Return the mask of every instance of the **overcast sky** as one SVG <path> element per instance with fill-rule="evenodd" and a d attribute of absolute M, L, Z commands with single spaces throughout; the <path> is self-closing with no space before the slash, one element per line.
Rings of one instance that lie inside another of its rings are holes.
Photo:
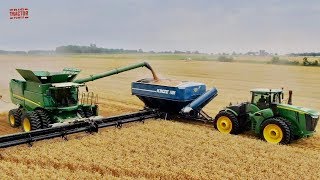
<path fill-rule="evenodd" d="M 88 45 L 94 42 L 98 47 L 114 48 L 137 49 L 141 48 L 146 51 L 153 50 L 157 51 L 168 50 L 197 50 L 210 53 L 227 52 L 239 52 L 256 51 L 260 49 L 264 49 L 270 52 L 286 53 L 291 52 L 320 51 L 320 0 L 314 0 L 233 0 L 123 0 L 0 0 L 0 49 L 9 50 L 54 49 L 58 46 L 70 44 L 81 45 Z M 9 8 L 29 7 L 29 20 L 9 20 Z"/>

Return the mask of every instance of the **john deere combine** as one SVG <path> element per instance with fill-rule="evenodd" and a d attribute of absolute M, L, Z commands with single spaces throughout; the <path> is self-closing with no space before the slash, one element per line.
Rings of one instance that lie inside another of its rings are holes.
<path fill-rule="evenodd" d="M 251 102 L 247 102 L 235 105 L 230 105 L 218 113 L 214 121 L 214 127 L 223 133 L 238 134 L 248 130 L 251 130 L 268 142 L 275 143 L 287 144 L 296 139 L 313 135 L 319 119 L 319 114 L 317 111 L 297 106 L 292 106 L 292 91 L 289 92 L 288 104 L 282 103 L 283 95 L 283 91 L 279 89 L 255 89 L 251 90 L 252 96 Z"/>
<path fill-rule="evenodd" d="M 9 124 L 13 127 L 22 127 L 23 131 L 28 132 L 34 130 L 52 127 L 56 123 L 70 122 L 82 118 L 87 118 L 98 115 L 97 95 L 90 93 L 84 93 L 79 96 L 79 87 L 84 86 L 86 82 L 92 81 L 133 69 L 141 67 L 146 67 L 151 70 L 153 70 L 148 63 L 144 62 L 112 70 L 101 74 L 93 75 L 89 77 L 75 80 L 76 76 L 79 74 L 80 70 L 76 69 L 65 69 L 61 72 L 33 71 L 30 70 L 16 69 L 25 80 L 21 80 L 11 79 L 10 86 L 11 99 L 13 103 L 19 106 L 19 108 L 10 110 L 9 113 Z"/>

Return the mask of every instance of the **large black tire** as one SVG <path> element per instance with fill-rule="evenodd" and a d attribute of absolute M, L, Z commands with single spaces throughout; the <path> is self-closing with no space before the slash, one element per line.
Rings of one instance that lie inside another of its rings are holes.
<path fill-rule="evenodd" d="M 25 132 L 33 131 L 34 130 L 41 129 L 42 126 L 40 118 L 36 112 L 35 111 L 31 111 L 29 112 L 25 112 L 22 116 L 22 122 L 21 127 L 22 125 L 22 130 Z"/>
<path fill-rule="evenodd" d="M 99 107 L 100 106 L 96 105 L 92 108 L 93 114 L 93 116 L 98 116 L 99 114 Z"/>
<path fill-rule="evenodd" d="M 13 109 L 9 111 L 8 116 L 8 121 L 10 126 L 15 128 L 20 126 L 21 125 L 21 121 L 22 111 L 21 113 L 20 109 Z"/>
<path fill-rule="evenodd" d="M 281 119 L 277 118 L 271 118 L 266 120 L 262 123 L 261 128 L 260 136 L 266 141 L 270 143 L 277 144 L 289 144 L 291 141 L 291 133 L 292 133 L 288 124 L 286 124 L 286 122 Z"/>
<path fill-rule="evenodd" d="M 233 113 L 226 111 L 220 111 L 216 116 L 214 120 L 214 128 L 218 130 L 219 132 L 231 134 L 239 134 L 240 132 L 240 127 L 239 122 L 237 118 Z"/>
<path fill-rule="evenodd" d="M 42 128 L 48 128 L 51 123 L 52 123 L 50 117 L 46 111 L 41 109 L 39 109 L 35 111 L 40 119 L 41 121 Z"/>
<path fill-rule="evenodd" d="M 91 108 L 89 107 L 85 107 L 87 108 L 84 108 L 85 117 L 88 118 L 94 115 L 94 114 Z"/>
<path fill-rule="evenodd" d="M 278 119 L 286 123 L 290 130 L 290 143 L 293 141 L 298 139 L 298 137 L 294 135 L 294 132 L 292 123 L 288 120 L 282 117 L 275 117 Z"/>

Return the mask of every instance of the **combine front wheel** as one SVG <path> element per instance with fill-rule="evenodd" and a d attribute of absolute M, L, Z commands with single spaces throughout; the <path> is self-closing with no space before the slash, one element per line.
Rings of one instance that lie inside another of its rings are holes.
<path fill-rule="evenodd" d="M 29 132 L 33 130 L 40 129 L 41 129 L 41 121 L 39 117 L 36 112 L 32 111 L 30 112 L 26 112 L 22 117 L 22 130 L 25 132 Z"/>
<path fill-rule="evenodd" d="M 261 136 L 268 142 L 270 143 L 277 144 L 289 144 L 291 139 L 291 135 L 290 128 L 286 123 L 276 118 L 270 118 L 272 119 L 265 120 L 262 124 Z"/>
<path fill-rule="evenodd" d="M 238 134 L 240 129 L 239 121 L 238 120 L 236 116 L 232 113 L 225 111 L 220 111 L 216 116 L 214 121 L 214 125 L 215 129 L 219 130 L 221 133 L 234 134 Z"/>

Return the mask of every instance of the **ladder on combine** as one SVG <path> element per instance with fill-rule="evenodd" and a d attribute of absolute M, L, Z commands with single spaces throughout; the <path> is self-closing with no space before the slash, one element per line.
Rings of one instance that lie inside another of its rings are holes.
<path fill-rule="evenodd" d="M 98 94 L 94 94 L 94 92 L 83 92 L 81 93 L 80 102 L 81 104 L 96 105 L 99 103 L 99 99 Z"/>

